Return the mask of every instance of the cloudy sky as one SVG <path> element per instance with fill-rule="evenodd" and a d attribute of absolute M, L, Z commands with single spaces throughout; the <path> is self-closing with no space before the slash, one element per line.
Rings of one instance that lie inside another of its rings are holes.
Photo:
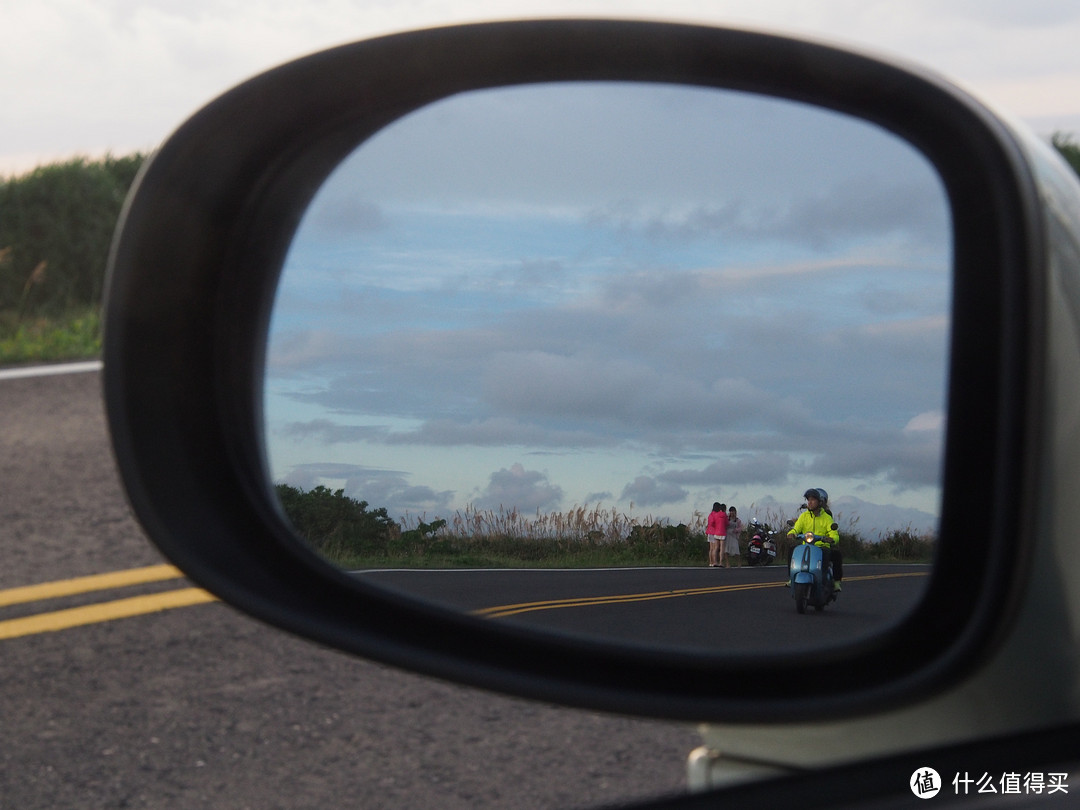
<path fill-rule="evenodd" d="M 788 147 L 743 130 L 715 139 L 738 151 L 713 159 L 726 173 L 697 175 L 670 161 L 663 172 L 605 174 L 596 143 L 571 156 L 534 145 L 530 153 L 549 161 L 580 161 L 575 185 L 523 165 L 464 131 L 484 159 L 500 154 L 503 176 L 428 171 L 425 184 L 410 185 L 406 166 L 447 164 L 405 135 L 360 151 L 315 205 L 292 255 L 277 315 L 269 392 L 274 475 L 301 483 L 347 484 L 370 502 L 429 514 L 464 503 L 556 509 L 595 499 L 678 518 L 719 498 L 737 503 L 791 501 L 812 481 L 870 501 L 934 510 L 947 287 L 940 271 L 947 252 L 934 184 L 908 155 L 850 124 L 802 117 L 829 172 L 789 186 L 782 202 L 759 170 Z M 311 0 L 306 3 L 102 0 L 2 0 L 4 82 L 0 86 L 0 176 L 77 154 L 150 150 L 191 112 L 230 85 L 284 60 L 343 42 L 419 26 L 507 17 L 577 15 L 650 17 L 767 28 L 883 51 L 936 69 L 1043 134 L 1080 131 L 1080 6 L 1071 0 L 893 0 L 744 0 L 700 2 Z M 795 338 L 782 325 L 801 296 L 822 294 L 845 302 L 843 323 Z M 828 347 L 844 404 L 822 411 L 813 386 L 792 392 L 809 352 Z M 687 108 L 685 99 L 612 95 L 583 106 L 611 122 L 635 107 Z M 829 149 L 858 141 L 865 155 L 891 157 L 838 170 Z M 678 150 L 702 164 L 671 132 L 656 131 L 647 164 Z M 537 102 L 476 100 L 469 113 Z M 642 149 L 642 142 L 623 139 L 612 158 Z M 556 120 L 586 124 L 586 116 L 564 111 Z M 769 108 L 776 121 L 806 113 Z M 848 190 L 814 198 L 812 187 Z M 564 95 L 545 104 L 583 104 Z M 866 182 L 875 166 L 893 170 Z M 441 112 L 447 122 L 467 108 Z"/>
<path fill-rule="evenodd" d="M 267 406 L 273 475 L 305 488 L 322 482 L 400 512 L 433 515 L 464 507 L 551 511 L 591 503 L 681 520 L 717 499 L 747 506 L 813 483 L 874 501 L 935 506 L 939 473 L 949 294 L 949 214 L 937 176 L 922 156 L 894 137 L 860 121 L 786 102 L 692 88 L 620 85 L 562 85 L 486 92 L 450 99 L 399 121 L 359 148 L 328 182 L 307 213 L 286 264 L 272 329 Z"/>

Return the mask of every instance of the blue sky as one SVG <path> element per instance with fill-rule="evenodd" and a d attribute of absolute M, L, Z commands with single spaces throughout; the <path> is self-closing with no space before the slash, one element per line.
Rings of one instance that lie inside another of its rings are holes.
<path fill-rule="evenodd" d="M 793 501 L 809 480 L 872 501 L 936 510 L 949 293 L 948 212 L 936 176 L 919 154 L 873 126 L 791 103 L 695 89 L 614 85 L 586 85 L 480 93 L 450 100 L 399 122 L 356 151 L 314 201 L 286 264 L 273 326 L 268 383 L 268 432 L 274 477 L 305 487 L 323 483 L 400 513 L 436 514 L 463 507 L 559 510 L 590 502 L 682 520 L 712 502 Z"/>

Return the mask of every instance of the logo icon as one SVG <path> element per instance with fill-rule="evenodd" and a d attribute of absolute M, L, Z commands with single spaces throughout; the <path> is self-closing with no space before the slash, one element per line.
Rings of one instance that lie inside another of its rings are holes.
<path fill-rule="evenodd" d="M 936 796 L 942 787 L 941 777 L 936 770 L 928 767 L 921 767 L 914 772 L 909 781 L 909 785 L 914 795 L 921 799 L 927 799 Z"/>

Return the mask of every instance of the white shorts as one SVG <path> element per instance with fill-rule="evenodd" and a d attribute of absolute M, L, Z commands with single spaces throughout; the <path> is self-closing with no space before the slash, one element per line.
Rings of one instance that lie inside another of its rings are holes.
<path fill-rule="evenodd" d="M 726 536 L 711 535 L 707 535 L 708 542 L 725 542 Z"/>

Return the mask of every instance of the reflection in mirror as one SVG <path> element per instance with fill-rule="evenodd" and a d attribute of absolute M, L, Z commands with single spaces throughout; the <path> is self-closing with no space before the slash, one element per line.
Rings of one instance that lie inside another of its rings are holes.
<path fill-rule="evenodd" d="M 907 143 L 866 122 L 800 104 L 742 93 L 665 85 L 584 83 L 506 88 L 458 95 L 411 114 L 364 142 L 334 173 L 312 203 L 288 254 L 272 318 L 265 391 L 267 462 L 286 512 L 302 536 L 329 559 L 371 581 L 485 617 L 620 642 L 730 652 L 776 652 L 866 637 L 903 617 L 925 587 L 939 510 L 951 293 L 951 229 L 948 202 L 934 167 Z M 786 588 L 787 519 L 797 516 L 808 487 L 827 489 L 844 549 L 843 626 L 808 635 Z M 735 508 L 743 526 L 727 569 L 709 567 L 704 524 L 715 501 Z M 776 531 L 777 558 L 750 566 L 752 519 Z"/>

